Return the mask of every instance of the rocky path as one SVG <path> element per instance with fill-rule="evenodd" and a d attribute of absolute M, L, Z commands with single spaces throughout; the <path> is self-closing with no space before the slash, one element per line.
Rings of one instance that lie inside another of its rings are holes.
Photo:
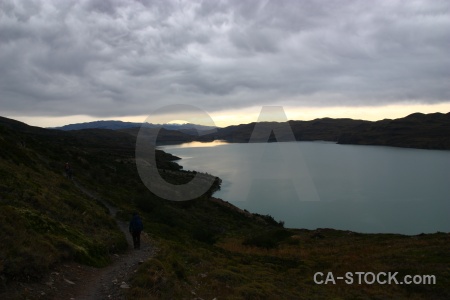
<path fill-rule="evenodd" d="M 90 272 L 83 277 L 84 280 L 80 280 L 79 286 L 71 299 L 95 300 L 100 299 L 125 299 L 124 294 L 125 290 L 131 287 L 129 281 L 131 275 L 135 272 L 140 264 L 154 256 L 156 250 L 152 245 L 151 241 L 147 234 L 143 232 L 141 238 L 141 250 L 134 250 L 133 245 L 132 238 L 128 231 L 128 224 L 116 219 L 117 209 L 85 188 L 76 181 L 73 182 L 82 192 L 90 197 L 99 201 L 108 208 L 109 212 L 115 218 L 119 227 L 126 237 L 129 245 L 129 249 L 125 254 L 121 255 L 115 254 L 113 263 L 104 269 L 95 269 L 91 268 Z M 73 286 L 78 285 L 74 282 Z"/>
<path fill-rule="evenodd" d="M 131 275 L 136 271 L 139 265 L 154 255 L 154 250 L 151 245 L 149 239 L 143 236 L 141 250 L 131 250 L 121 256 L 117 255 L 113 263 L 109 266 L 103 269 L 92 269 L 85 274 L 84 275 L 79 282 L 74 284 L 74 289 L 78 284 L 78 287 L 72 296 L 67 299 L 84 299 L 88 300 L 107 299 L 125 299 L 125 292 L 130 286 L 129 280 Z"/>
<path fill-rule="evenodd" d="M 24 288 L 29 290 L 30 299 L 51 299 L 84 300 L 125 299 L 125 293 L 131 286 L 130 281 L 130 276 L 137 270 L 138 266 L 146 260 L 152 257 L 155 253 L 155 249 L 147 235 L 143 234 L 141 241 L 141 250 L 130 250 L 121 255 L 113 254 L 113 262 L 108 266 L 104 268 L 97 268 L 71 263 L 59 266 L 53 270 L 45 282 Z"/>

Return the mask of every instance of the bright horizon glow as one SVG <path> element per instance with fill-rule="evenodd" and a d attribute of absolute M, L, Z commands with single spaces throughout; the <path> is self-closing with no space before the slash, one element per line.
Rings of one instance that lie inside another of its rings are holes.
<path fill-rule="evenodd" d="M 376 121 L 384 119 L 393 119 L 402 118 L 413 113 L 446 113 L 450 112 L 450 103 L 442 103 L 440 104 L 410 104 L 381 106 L 375 107 L 371 106 L 349 107 L 301 107 L 283 106 L 286 116 L 288 120 L 301 120 L 306 121 L 321 118 L 347 118 L 371 121 Z M 101 120 L 118 120 L 126 122 L 144 122 L 148 116 L 144 115 L 138 116 L 113 116 L 108 118 L 83 115 L 75 115 L 73 116 L 58 117 L 44 116 L 6 116 L 6 117 L 20 121 L 32 126 L 45 127 L 57 127 L 70 124 L 89 122 Z M 229 110 L 214 112 L 208 112 L 217 127 L 226 127 L 232 125 L 246 124 L 257 121 L 262 106 L 256 106 L 242 109 Z M 178 114 L 171 123 L 186 123 Z M 151 123 L 161 123 L 156 115 Z"/>

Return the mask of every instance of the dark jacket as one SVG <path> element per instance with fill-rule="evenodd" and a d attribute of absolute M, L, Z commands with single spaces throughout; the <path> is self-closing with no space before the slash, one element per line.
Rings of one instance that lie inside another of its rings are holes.
<path fill-rule="evenodd" d="M 136 214 L 134 214 L 132 219 L 130 222 L 129 227 L 129 231 L 132 232 L 142 231 L 143 229 L 143 224 L 141 218 Z"/>

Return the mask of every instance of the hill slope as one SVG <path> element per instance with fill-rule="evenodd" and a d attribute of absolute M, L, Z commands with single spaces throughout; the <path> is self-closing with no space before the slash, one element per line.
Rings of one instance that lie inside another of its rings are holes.
<path fill-rule="evenodd" d="M 342 144 L 376 145 L 430 149 L 450 149 L 450 113 L 444 114 L 439 113 L 431 114 L 422 114 L 416 113 L 403 118 L 392 120 L 384 120 L 375 122 L 349 119 L 336 119 L 326 118 L 309 121 L 289 121 L 288 123 L 297 141 L 312 141 L 316 140 L 333 141 Z M 251 123 L 221 128 L 216 132 L 196 138 L 201 141 L 224 140 L 230 142 L 244 143 L 249 141 L 256 123 Z M 265 122 L 260 124 L 261 128 L 267 127 L 269 131 L 272 128 L 279 127 L 281 123 L 273 122 Z M 269 141 L 277 141 L 273 133 Z M 281 130 L 279 138 L 283 138 L 285 134 Z M 267 142 L 261 138 L 260 142 Z"/>
<path fill-rule="evenodd" d="M 28 281 L 40 281 L 53 266 L 72 261 L 97 266 L 109 264 L 111 254 L 126 250 L 125 238 L 103 204 L 86 196 L 69 180 L 62 175 L 64 163 L 70 161 L 77 182 L 119 209 L 117 216 L 126 223 L 133 211 L 138 211 L 144 219 L 145 231 L 160 250 L 154 259 L 143 262 L 134 274 L 126 294 L 129 299 L 178 299 L 195 297 L 206 299 L 274 299 L 375 298 L 448 299 L 450 295 L 450 277 L 447 270 L 450 265 L 450 235 L 446 233 L 412 236 L 385 234 L 364 234 L 328 229 L 308 230 L 283 228 L 283 223 L 275 221 L 272 217 L 253 214 L 239 209 L 219 199 L 210 198 L 211 193 L 220 186 L 220 180 L 204 195 L 197 199 L 181 202 L 166 201 L 155 196 L 142 183 L 136 171 L 134 159 L 134 137 L 126 133 L 107 130 L 85 130 L 69 132 L 36 128 L 8 119 L 0 118 L 0 278 L 0 291 L 18 281 L 25 287 Z M 356 271 L 377 272 L 399 272 L 398 279 L 407 274 L 435 275 L 438 281 L 433 285 L 391 285 L 367 284 L 349 285 L 342 282 L 326 285 L 314 284 L 313 277 L 318 272 L 332 272 L 338 276 Z M 175 185 L 189 182 L 195 173 L 182 171 L 169 154 L 157 151 L 157 162 L 161 176 Z M 29 298 L 24 288 L 23 294 L 20 298 Z"/>
<path fill-rule="evenodd" d="M 71 149 L 58 148 L 58 142 L 50 148 L 47 140 L 55 138 L 54 132 L 28 127 L 10 120 L 0 119 L 0 125 L 0 212 L 0 245 L 0 273 L 4 280 L 17 279 L 37 280 L 54 264 L 67 260 L 74 260 L 96 266 L 105 266 L 109 261 L 108 253 L 113 250 L 120 252 L 126 248 L 125 240 L 104 206 L 81 194 L 77 188 L 66 178 L 62 174 L 65 159 L 74 154 Z"/>
<path fill-rule="evenodd" d="M 119 197 L 120 188 L 111 189 L 111 186 L 124 181 L 127 171 L 135 175 L 134 156 L 135 138 L 128 134 L 109 130 L 96 129 L 66 132 L 29 126 L 23 123 L 0 117 L 0 229 L 1 235 L 0 244 L 9 246 L 0 248 L 0 273 L 4 279 L 38 279 L 53 265 L 65 260 L 74 260 L 96 266 L 105 266 L 109 261 L 109 254 L 114 251 L 120 252 L 126 249 L 125 239 L 103 204 L 84 195 L 64 174 L 64 166 L 67 161 L 72 165 L 74 176 L 86 186 L 93 186 L 96 191 L 101 184 Z M 157 162 L 159 167 L 175 172 L 181 168 L 173 162 L 176 157 L 157 150 Z M 124 203 L 124 199 L 117 199 L 118 203 Z M 117 177 L 121 167 L 124 172 Z"/>
<path fill-rule="evenodd" d="M 350 132 L 350 130 L 339 136 L 338 143 L 343 144 L 378 145 L 414 148 L 433 149 L 450 150 L 450 113 L 444 114 L 439 113 L 429 114 L 424 114 L 416 113 L 403 118 L 392 120 L 384 120 L 371 123 L 363 123 Z"/>

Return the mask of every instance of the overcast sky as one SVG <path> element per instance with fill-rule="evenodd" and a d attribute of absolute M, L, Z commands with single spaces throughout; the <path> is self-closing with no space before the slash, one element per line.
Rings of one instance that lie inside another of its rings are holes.
<path fill-rule="evenodd" d="M 129 0 L 65 1 L 0 0 L 0 115 L 44 122 L 42 116 L 49 120 L 73 120 L 74 116 L 90 119 L 130 119 L 134 116 L 144 116 L 166 104 L 191 104 L 231 123 L 237 123 L 237 111 L 258 113 L 262 105 L 282 105 L 287 111 L 314 111 L 326 116 L 327 112 L 346 111 L 366 111 L 369 107 L 389 117 L 389 107 L 402 112 L 402 107 L 420 107 L 450 111 L 450 1 L 393 1 L 309 0 L 243 1 L 183 1 L 133 1 Z"/>

